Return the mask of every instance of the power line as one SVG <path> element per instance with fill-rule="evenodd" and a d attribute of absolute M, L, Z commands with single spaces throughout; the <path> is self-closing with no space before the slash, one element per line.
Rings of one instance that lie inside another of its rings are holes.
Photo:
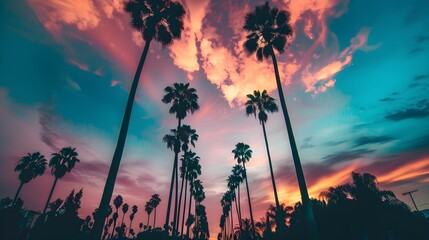
<path fill-rule="evenodd" d="M 402 196 L 409 195 L 415 207 L 416 211 L 420 212 L 419 211 L 412 195 L 414 193 L 418 191 L 419 190 L 411 190 L 413 191 L 409 191 L 401 194 L 404 195 Z"/>

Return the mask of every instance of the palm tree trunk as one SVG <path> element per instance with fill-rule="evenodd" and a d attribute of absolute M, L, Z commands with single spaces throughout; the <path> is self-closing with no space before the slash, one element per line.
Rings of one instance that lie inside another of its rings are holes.
<path fill-rule="evenodd" d="M 42 214 L 44 215 L 45 214 L 49 203 L 51 198 L 57 182 L 58 178 L 55 178 L 54 182 L 49 195 L 46 203 Z"/>
<path fill-rule="evenodd" d="M 151 40 L 145 42 L 145 46 L 138 65 L 129 94 L 125 111 L 116 147 L 111 164 L 100 204 L 98 208 L 100 212 L 95 219 L 94 226 L 91 235 L 90 239 L 95 240 L 99 240 L 101 236 L 104 221 L 107 215 L 107 212 L 112 195 L 123 152 L 131 115 L 133 105 L 140 77 L 144 64 L 149 48 Z"/>
<path fill-rule="evenodd" d="M 13 201 L 12 206 L 14 206 L 18 197 L 22 187 L 24 183 L 23 183 L 21 180 L 20 185 L 17 191 Z"/>
<path fill-rule="evenodd" d="M 156 224 L 155 226 L 156 222 L 156 206 L 154 209 L 154 215 L 153 228 L 155 228 Z"/>
<path fill-rule="evenodd" d="M 132 225 L 133 219 L 132 221 L 131 219 L 130 224 L 129 230 L 130 229 L 128 232 L 128 238 L 130 235 L 130 231 L 132 227 Z"/>
<path fill-rule="evenodd" d="M 278 195 L 276 187 L 276 183 L 275 182 L 273 170 L 271 158 L 270 153 L 269 146 L 266 133 L 265 125 L 266 124 L 262 122 L 261 126 L 262 125 L 265 142 L 267 153 L 269 164 L 270 169 L 271 177 L 274 193 L 276 205 L 277 209 L 278 209 L 280 205 L 279 202 Z"/>
<path fill-rule="evenodd" d="M 112 229 L 110 238 L 112 238 L 113 237 L 117 222 L 117 219 L 114 219 L 114 224 Z M 118 212 L 118 208 L 116 212 L 117 214 L 119 217 Z"/>
<path fill-rule="evenodd" d="M 240 215 L 239 210 L 238 206 L 237 201 L 239 201 L 237 197 L 236 196 L 236 201 L 234 201 L 235 203 L 237 213 L 238 223 L 239 221 L 240 232 L 240 236 L 242 236 L 242 229 L 241 214 Z M 235 189 L 234 191 L 234 196 L 235 194 Z M 236 187 L 239 187 L 239 183 L 238 186 Z"/>
<path fill-rule="evenodd" d="M 319 235 L 318 230 L 315 218 L 313 212 L 309 197 L 305 179 L 302 167 L 294 136 L 291 123 L 287 109 L 285 99 L 284 97 L 278 69 L 277 62 L 273 48 L 270 46 L 271 55 L 273 63 L 278 91 L 281 105 L 290 143 L 293 159 L 298 181 L 303 204 L 304 208 L 304 213 L 306 217 L 307 227 L 308 236 L 310 240 L 319 240 Z"/>
<path fill-rule="evenodd" d="M 181 182 L 181 187 L 179 199 L 178 205 L 179 207 L 178 206 L 178 211 L 176 223 L 176 228 L 178 231 L 179 225 L 181 207 L 180 209 L 181 204 L 182 196 L 182 195 L 185 179 L 184 179 L 187 173 L 187 170 L 186 165 L 185 167 L 182 161 L 182 169 L 184 166 L 184 170 L 185 172 Z"/>
<path fill-rule="evenodd" d="M 124 220 L 125 214 L 124 212 L 123 217 L 121 222 L 121 226 L 119 227 L 122 227 Z"/>
<path fill-rule="evenodd" d="M 192 191 L 191 193 L 193 179 L 191 179 L 190 182 L 190 196 L 189 203 L 188 214 L 188 218 L 189 218 L 191 213 L 192 199 Z M 189 237 L 189 233 L 190 225 L 187 225 L 186 236 L 187 237 Z"/>
<path fill-rule="evenodd" d="M 176 165 L 175 172 L 175 204 L 174 213 L 173 230 L 173 236 L 176 236 L 177 232 L 177 228 L 178 212 L 178 187 L 179 183 L 178 174 L 178 153 L 176 153 L 175 156 L 175 167 Z M 179 124 L 180 124 L 180 120 L 179 119 Z M 180 125 L 177 127 L 179 128 Z"/>
<path fill-rule="evenodd" d="M 185 177 L 185 194 L 183 206 L 183 212 L 182 217 L 181 232 L 183 236 L 184 225 L 185 221 L 186 203 L 187 201 L 187 190 L 188 182 L 188 178 Z"/>
<path fill-rule="evenodd" d="M 146 223 L 147 228 L 149 228 L 149 224 L 150 214 L 148 214 L 147 221 L 147 225 Z"/>
<path fill-rule="evenodd" d="M 233 216 L 233 212 L 232 205 L 230 210 L 231 222 L 231 234 L 233 234 L 234 230 L 234 225 Z"/>
<path fill-rule="evenodd" d="M 175 152 L 173 168 L 172 176 L 171 181 L 169 194 L 169 198 L 167 208 L 166 218 L 164 228 L 167 233 L 168 233 L 169 221 L 171 208 L 171 204 L 173 192 L 173 186 L 175 181 L 175 177 L 178 160 L 178 153 Z M 181 119 L 178 120 L 178 125 L 177 129 L 178 131 L 181 124 Z M 175 206 L 174 219 L 176 218 L 177 203 Z M 174 233 L 174 220 L 173 222 L 173 226 L 172 233 Z M 175 148 L 174 146 L 173 149 Z"/>
<path fill-rule="evenodd" d="M 245 180 L 246 184 L 247 193 L 248 199 L 249 209 L 251 220 L 253 230 L 252 231 L 253 236 L 255 237 L 255 232 L 254 221 L 252 208 L 251 203 L 250 194 L 248 184 L 247 175 L 247 171 L 245 166 L 245 162 L 243 160 L 243 167 L 246 174 Z"/>
<path fill-rule="evenodd" d="M 241 223 L 242 218 L 241 211 L 241 203 L 240 188 L 240 182 L 238 185 L 238 205 L 239 209 L 240 221 L 240 225 Z"/>

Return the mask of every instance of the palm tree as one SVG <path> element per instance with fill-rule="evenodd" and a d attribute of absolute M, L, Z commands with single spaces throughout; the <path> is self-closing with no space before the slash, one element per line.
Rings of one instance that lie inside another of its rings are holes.
<path fill-rule="evenodd" d="M 246 162 L 250 161 L 250 159 L 252 156 L 252 150 L 251 150 L 249 145 L 242 143 L 237 143 L 235 149 L 231 151 L 234 155 L 234 159 L 236 159 L 238 163 L 239 164 L 243 163 L 243 169 L 244 179 L 246 183 L 247 194 L 248 198 L 249 209 L 252 225 L 253 230 L 254 228 L 254 221 L 252 208 L 251 203 L 250 194 L 248 185 L 247 174 L 245 163 Z"/>
<path fill-rule="evenodd" d="M 18 197 L 20 192 L 23 185 L 30 182 L 33 179 L 44 174 L 46 168 L 47 162 L 47 161 L 44 156 L 38 152 L 36 152 L 31 154 L 29 153 L 25 156 L 20 159 L 14 170 L 18 172 L 19 172 L 18 178 L 20 181 L 20 185 L 13 200 L 12 205 L 14 205 Z"/>
<path fill-rule="evenodd" d="M 199 164 L 200 157 L 196 155 L 196 153 L 190 150 L 188 151 L 187 151 L 183 154 L 181 159 L 182 163 L 182 167 L 180 168 L 181 172 L 182 184 L 180 193 L 179 204 L 179 219 L 180 217 L 180 208 L 182 195 L 183 185 L 185 185 L 185 193 L 182 218 L 181 231 L 180 231 L 183 236 L 184 225 L 187 196 L 188 180 L 190 180 L 196 178 L 200 175 L 201 175 L 201 167 Z"/>
<path fill-rule="evenodd" d="M 195 129 L 192 129 L 189 125 L 183 124 L 185 125 L 180 126 L 176 129 L 171 129 L 171 134 L 166 134 L 162 140 L 168 145 L 166 146 L 175 152 L 175 161 L 178 154 L 181 150 L 186 152 L 189 148 L 189 143 L 195 148 L 195 143 L 198 139 L 198 135 Z M 174 174 L 176 177 L 176 183 L 178 183 L 178 174 L 175 174 L 175 171 L 173 171 L 172 181 L 174 181 Z M 173 233 L 175 233 L 176 227 L 176 221 L 173 221 L 174 226 L 173 227 Z M 178 184 L 176 184 L 176 190 L 178 190 Z M 172 185 L 170 185 L 170 191 L 172 191 Z M 173 169 L 177 167 L 176 163 Z M 167 213 L 170 206 L 168 205 Z M 171 194 L 169 198 L 171 201 Z M 168 227 L 168 222 L 166 226 Z M 177 201 L 177 195 L 176 198 Z"/>
<path fill-rule="evenodd" d="M 164 90 L 166 93 L 161 101 L 167 104 L 171 104 L 169 111 L 170 114 L 174 114 L 178 120 L 177 130 L 177 134 L 180 133 L 179 129 L 181 126 L 181 121 L 186 117 L 188 113 L 192 114 L 199 109 L 198 100 L 198 96 L 196 93 L 196 89 L 192 88 L 189 88 L 189 83 L 185 84 L 181 83 L 175 83 L 171 86 L 167 86 Z M 175 193 L 175 206 L 174 211 L 173 230 L 173 234 L 176 229 L 176 225 L 178 218 L 177 212 L 178 204 L 178 154 L 180 153 L 180 149 L 178 140 L 175 141 L 174 148 L 174 152 L 175 152 L 173 169 L 171 181 L 170 186 L 169 198 L 167 207 L 166 220 L 164 227 L 166 231 L 167 231 L 170 214 L 173 187 L 174 181 L 176 182 Z"/>
<path fill-rule="evenodd" d="M 131 17 L 131 24 L 132 28 L 142 33 L 145 44 L 133 81 L 128 98 L 126 107 L 116 147 L 103 193 L 99 207 L 100 211 L 99 218 L 95 220 L 94 227 L 91 238 L 95 240 L 100 239 L 103 225 L 106 216 L 105 214 L 112 196 L 117 174 L 121 160 L 124 147 L 129 124 L 133 105 L 140 77 L 150 44 L 152 40 L 159 42 L 164 46 L 171 44 L 176 39 L 180 39 L 183 28 L 183 20 L 185 13 L 183 6 L 179 2 L 168 0 L 161 0 L 157 1 L 147 0 L 127 0 L 125 3 L 125 11 L 129 13 Z"/>
<path fill-rule="evenodd" d="M 113 203 L 116 209 L 116 211 L 113 215 L 114 226 L 111 233 L 111 237 L 113 237 L 114 231 L 116 228 L 117 220 L 119 216 L 119 212 L 118 214 L 119 209 L 123 203 L 123 199 L 121 195 L 117 195 L 113 201 Z"/>
<path fill-rule="evenodd" d="M 129 205 L 126 203 L 122 205 L 122 209 L 123 215 L 122 219 L 121 226 L 125 224 L 124 223 L 123 224 L 125 216 L 129 209 Z"/>
<path fill-rule="evenodd" d="M 51 168 L 51 173 L 55 178 L 54 182 L 52 187 L 47 201 L 44 208 L 43 213 L 44 214 L 45 214 L 49 203 L 58 180 L 65 176 L 66 173 L 71 172 L 71 171 L 74 167 L 76 163 L 80 161 L 77 157 L 78 155 L 74 148 L 68 147 L 66 147 L 61 149 L 58 153 L 53 153 L 49 163 L 49 165 Z"/>
<path fill-rule="evenodd" d="M 131 234 L 132 224 L 134 218 L 136 213 L 138 212 L 138 207 L 137 205 L 133 205 L 132 209 L 132 213 L 130 215 L 130 227 L 129 227 L 130 229 L 129 234 Z"/>
<path fill-rule="evenodd" d="M 187 168 L 185 178 L 186 176 L 186 181 L 185 186 L 186 184 L 185 193 L 185 198 L 183 210 L 182 221 L 181 232 L 183 236 L 184 224 L 185 216 L 186 204 L 187 196 L 187 192 L 188 180 L 190 184 L 191 185 L 196 178 L 201 175 L 201 166 L 199 163 L 200 157 L 198 156 L 194 153 L 190 151 L 186 151 L 191 153 L 186 156 L 187 160 Z M 190 195 L 189 202 L 189 206 L 188 217 L 189 217 L 192 199 Z M 190 185 L 190 189 L 191 191 L 191 187 Z"/>
<path fill-rule="evenodd" d="M 237 193 L 238 207 L 238 211 L 239 219 L 242 219 L 241 214 L 241 203 L 240 184 L 244 181 L 244 177 L 245 175 L 244 170 L 242 166 L 238 164 L 235 164 L 232 169 L 231 174 L 232 180 L 231 184 L 233 184 L 237 186 Z M 240 223 L 241 225 L 241 221 L 239 221 Z"/>
<path fill-rule="evenodd" d="M 157 227 L 156 226 L 156 210 L 161 201 L 160 196 L 159 198 L 159 194 L 156 194 L 152 195 L 150 200 L 151 204 L 154 209 L 154 215 L 153 228 Z"/>
<path fill-rule="evenodd" d="M 255 11 L 248 13 L 245 17 L 245 23 L 243 28 L 248 34 L 244 43 L 245 50 L 250 54 L 256 53 L 257 60 L 261 61 L 265 58 L 272 58 L 278 91 L 284 119 L 286 126 L 292 153 L 293 159 L 306 216 L 308 227 L 309 239 L 319 239 L 317 226 L 310 202 L 303 171 L 293 132 L 291 123 L 287 109 L 282 87 L 275 54 L 274 48 L 280 53 L 284 52 L 287 39 L 292 35 L 293 31 L 290 22 L 290 14 L 288 11 L 271 8 L 267 1 L 264 5 L 255 7 Z"/>
<path fill-rule="evenodd" d="M 194 228 L 197 227 L 198 229 L 199 225 L 199 218 L 197 214 L 197 207 L 205 198 L 205 194 L 203 185 L 201 180 L 195 180 L 193 184 L 193 188 L 191 189 L 192 193 L 193 198 L 194 196 L 195 204 L 195 216 L 196 216 L 195 220 L 195 224 Z"/>
<path fill-rule="evenodd" d="M 268 119 L 267 113 L 271 113 L 278 112 L 278 108 L 276 102 L 275 104 L 275 99 L 268 95 L 266 89 L 261 92 L 255 90 L 253 94 L 247 94 L 248 100 L 245 104 L 246 106 L 246 115 L 248 116 L 252 115 L 257 116 L 259 121 L 262 126 L 267 153 L 269 164 L 272 183 L 274 194 L 276 206 L 278 208 L 280 207 L 274 175 L 272 164 L 266 132 L 265 125 Z M 280 219 L 275 219 L 281 221 L 277 223 L 278 230 L 285 228 L 284 222 Z"/>
<path fill-rule="evenodd" d="M 194 218 L 194 215 L 191 214 L 191 205 L 192 201 L 191 197 L 193 196 L 195 201 L 195 207 L 196 207 L 198 203 L 204 200 L 205 198 L 204 188 L 201 181 L 197 179 L 193 179 L 193 180 L 190 185 L 190 199 L 188 213 L 188 218 L 186 224 L 187 225 L 186 236 L 185 238 L 189 237 L 189 229 L 192 224 L 193 221 L 195 221 L 195 226 L 197 223 L 197 218 Z"/>
<path fill-rule="evenodd" d="M 150 216 L 153 210 L 154 209 L 152 204 L 151 201 L 147 201 L 149 202 L 146 202 L 145 206 L 145 210 L 148 216 L 147 221 L 147 222 L 146 226 L 149 227 L 149 222 Z"/>

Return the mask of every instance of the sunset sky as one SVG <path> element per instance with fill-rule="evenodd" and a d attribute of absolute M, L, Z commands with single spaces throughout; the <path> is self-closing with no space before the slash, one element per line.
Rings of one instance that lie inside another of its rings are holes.
<path fill-rule="evenodd" d="M 411 206 L 410 198 L 402 196 L 402 192 L 418 189 L 414 196 L 419 209 L 429 208 L 429 17 L 429 2 L 425 0 L 396 1 L 380 0 L 275 0 L 270 5 L 290 11 L 294 34 L 285 53 L 278 56 L 280 73 L 310 195 L 315 198 L 329 187 L 348 182 L 352 171 L 368 172 L 377 176 L 381 186 L 394 192 L 398 198 Z M 83 189 L 81 217 L 88 215 L 98 206 L 117 138 L 129 89 L 144 43 L 140 34 L 131 29 L 128 16 L 122 9 L 122 0 L 39 0 L 9 1 L 0 2 L 0 197 L 13 197 L 19 185 L 18 176 L 13 170 L 17 160 L 28 152 L 39 151 L 48 158 L 62 147 L 75 146 L 81 160 L 73 171 L 58 182 L 53 198 L 64 198 L 73 189 Z M 201 136 L 194 149 L 201 158 L 202 175 L 212 239 L 219 232 L 220 204 L 221 194 L 226 191 L 226 179 L 235 163 L 231 151 L 237 142 L 245 142 L 253 148 L 254 155 L 247 167 L 251 197 L 255 218 L 259 219 L 274 201 L 261 125 L 252 117 L 246 117 L 243 106 L 247 94 L 255 90 L 267 90 L 274 98 L 278 98 L 271 61 L 257 62 L 255 56 L 247 56 L 242 46 L 245 34 L 242 30 L 244 15 L 265 1 L 181 0 L 187 12 L 182 39 L 165 48 L 153 42 L 142 74 L 114 195 L 121 194 L 127 203 L 140 206 L 135 221 L 145 222 L 144 204 L 152 194 L 159 193 L 162 201 L 158 210 L 157 222 L 159 227 L 164 221 L 174 155 L 162 141 L 162 137 L 178 122 L 168 111 L 168 106 L 162 103 L 163 89 L 175 82 L 187 82 L 198 91 L 201 110 L 185 119 Z M 267 132 L 281 202 L 292 205 L 300 199 L 285 126 L 280 113 L 268 116 Z M 21 193 L 27 209 L 42 210 L 54 179 L 48 172 L 24 186 Z M 244 218 L 249 216 L 243 195 Z"/>

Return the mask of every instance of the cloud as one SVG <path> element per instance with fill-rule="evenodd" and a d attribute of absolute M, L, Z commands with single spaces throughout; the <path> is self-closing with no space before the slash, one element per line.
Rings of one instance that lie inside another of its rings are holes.
<path fill-rule="evenodd" d="M 94 28 L 99 24 L 100 20 L 100 15 L 97 9 L 92 0 L 80 0 L 82 1 L 66 0 L 59 1 L 53 0 L 28 0 L 29 4 L 33 7 L 39 19 L 43 24 L 46 28 L 52 32 L 58 32 L 62 25 L 72 25 L 76 26 L 80 30 L 85 30 L 89 29 Z"/>
<path fill-rule="evenodd" d="M 81 88 L 78 83 L 74 81 L 69 77 L 68 78 L 67 76 L 66 81 L 68 85 L 68 86 L 74 90 L 79 91 L 81 91 Z"/>
<path fill-rule="evenodd" d="M 413 80 L 418 81 L 426 79 L 429 79 L 429 74 L 424 74 L 426 75 L 418 75 L 413 78 L 415 79 Z"/>
<path fill-rule="evenodd" d="M 390 102 L 396 100 L 395 98 L 387 97 L 380 99 L 380 102 Z"/>
<path fill-rule="evenodd" d="M 370 144 L 381 144 L 393 141 L 395 138 L 385 135 L 387 136 L 366 136 L 358 138 L 354 140 L 355 147 Z"/>
<path fill-rule="evenodd" d="M 415 55 L 425 50 L 423 49 L 425 48 L 417 47 L 415 48 L 413 48 L 413 49 L 409 51 L 409 55 Z"/>
<path fill-rule="evenodd" d="M 331 147 L 339 145 L 348 142 L 345 140 L 341 140 L 339 141 L 329 141 L 324 143 L 323 145 L 326 146 Z"/>
<path fill-rule="evenodd" d="M 311 145 L 311 141 L 313 137 L 311 136 L 309 137 L 304 138 L 304 142 L 303 143 L 300 147 L 302 149 L 308 149 L 313 148 L 316 146 L 312 144 Z"/>
<path fill-rule="evenodd" d="M 404 109 L 398 110 L 395 112 L 385 115 L 385 118 L 392 121 L 400 121 L 408 119 L 416 119 L 425 118 L 429 116 L 429 104 L 427 101 L 422 104 L 422 106 L 412 106 Z"/>
<path fill-rule="evenodd" d="M 418 44 L 420 44 L 425 42 L 429 40 L 429 35 L 425 35 L 421 34 L 422 35 L 418 35 L 416 38 L 417 45 Z"/>
<path fill-rule="evenodd" d="M 341 151 L 331 154 L 328 155 L 322 158 L 326 161 L 331 164 L 334 164 L 342 162 L 346 162 L 352 160 L 353 160 L 364 157 L 367 154 L 375 152 L 375 150 L 374 149 L 364 148 L 365 149 L 349 150 Z"/>

